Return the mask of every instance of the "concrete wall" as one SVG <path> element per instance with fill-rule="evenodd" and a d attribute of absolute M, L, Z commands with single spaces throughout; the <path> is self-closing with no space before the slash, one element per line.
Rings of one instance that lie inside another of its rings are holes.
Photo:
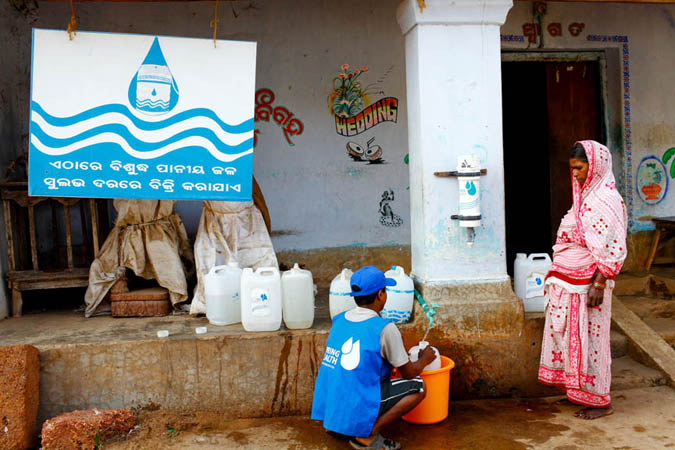
<path fill-rule="evenodd" d="M 644 216 L 670 216 L 675 209 L 675 198 L 671 192 L 674 179 L 670 174 L 672 160 L 662 164 L 664 153 L 675 146 L 675 105 L 672 100 L 673 94 L 672 74 L 675 69 L 675 5 L 595 4 L 551 2 L 547 4 L 547 10 L 542 19 L 542 29 L 544 37 L 543 51 L 562 51 L 597 50 L 604 55 L 606 65 L 604 75 L 607 138 L 614 157 L 615 176 L 626 199 L 633 235 L 630 239 L 629 254 L 625 269 L 640 269 L 644 263 L 651 233 L 644 231 L 653 229 L 651 222 L 638 220 Z M 534 23 L 532 2 L 516 2 L 501 30 L 502 35 L 517 40 L 503 43 L 502 48 L 511 50 L 538 51 L 538 44 L 528 43 L 527 36 L 522 43 L 523 24 Z M 644 185 L 654 181 L 654 176 L 664 178 L 660 184 L 661 191 L 649 200 L 641 189 Z M 548 30 L 549 24 L 561 23 L 562 36 L 552 36 Z M 572 35 L 568 27 L 575 23 L 583 24 L 583 30 L 576 36 Z M 651 163 L 656 170 L 644 170 L 647 163 Z"/>
<path fill-rule="evenodd" d="M 273 240 L 282 260 L 314 261 L 321 249 L 322 270 L 331 273 L 348 260 L 344 249 L 373 249 L 364 263 L 375 262 L 383 266 L 396 262 L 408 262 L 410 229 L 407 153 L 407 122 L 404 41 L 395 18 L 395 4 L 386 0 L 360 1 L 264 0 L 227 2 L 220 5 L 218 38 L 258 41 L 257 87 L 271 89 L 275 95 L 274 106 L 284 106 L 304 123 L 304 131 L 287 142 L 282 129 L 273 122 L 257 122 L 258 136 L 254 171 L 269 204 L 273 225 Z M 669 215 L 675 205 L 670 189 L 659 194 L 660 203 L 652 205 L 642 200 L 636 190 L 637 169 L 642 159 L 651 155 L 660 159 L 668 148 L 675 147 L 675 112 L 669 83 L 675 64 L 675 5 L 573 4 L 551 2 L 544 17 L 544 50 L 599 50 L 605 54 L 607 117 L 610 144 L 617 160 L 617 179 L 624 188 L 632 181 L 629 195 L 633 220 L 645 215 Z M 22 137 L 28 130 L 30 27 L 65 28 L 71 12 L 67 2 L 38 2 L 38 10 L 22 14 L 5 1 L 0 6 L 0 58 L 4 64 L 0 76 L 0 169 L 22 150 Z M 210 38 L 211 2 L 131 3 L 76 3 L 78 29 Z M 364 87 L 368 86 L 370 103 L 385 97 L 398 98 L 398 122 L 385 122 L 355 137 L 338 136 L 328 102 L 334 80 L 344 62 L 352 68 L 369 67 L 360 77 Z M 586 36 L 628 36 L 629 62 L 630 136 L 625 131 L 623 89 L 623 42 L 590 42 Z M 523 23 L 533 22 L 531 3 L 517 1 L 501 31 L 502 35 L 523 36 Z M 372 137 L 383 150 L 384 165 L 351 160 L 346 151 L 348 141 L 366 147 Z M 201 209 L 200 202 L 182 202 L 178 207 L 191 234 L 195 231 Z M 386 200 L 400 222 L 384 218 L 379 212 L 383 192 L 391 188 L 395 200 Z M 444 248 L 455 255 L 465 250 L 463 236 L 445 236 Z M 525 38 L 524 42 L 502 42 L 502 49 L 539 50 Z M 550 37 L 547 24 L 561 22 L 562 37 Z M 579 36 L 572 36 L 567 28 L 573 21 L 585 24 Z M 505 230 L 489 228 L 480 229 L 477 238 L 488 233 L 499 239 Z M 402 249 L 402 253 L 385 251 L 394 258 L 381 257 L 380 248 Z M 634 221 L 633 231 L 649 229 L 649 223 Z M 501 192 L 485 190 L 482 198 L 500 198 Z M 664 172 L 671 184 L 670 162 Z M 635 240 L 648 243 L 648 236 Z"/>

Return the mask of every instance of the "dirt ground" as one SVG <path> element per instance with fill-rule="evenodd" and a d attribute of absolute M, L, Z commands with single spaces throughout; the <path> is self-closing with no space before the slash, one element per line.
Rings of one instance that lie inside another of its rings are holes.
<path fill-rule="evenodd" d="M 393 425 L 384 434 L 401 442 L 404 449 L 550 449 L 561 450 L 584 449 L 610 449 L 614 450 L 675 448 L 675 390 L 665 386 L 620 391 L 613 393 L 615 415 L 592 421 L 586 421 L 572 417 L 578 406 L 556 403 L 561 397 L 530 400 L 510 399 L 451 402 L 450 417 L 438 425 L 418 426 L 400 422 Z M 343 449 L 350 448 L 346 441 L 326 433 L 319 423 L 303 417 L 227 420 L 215 413 L 196 413 L 184 414 L 151 408 L 140 411 L 140 423 L 128 438 L 105 443 L 104 448 L 108 450 L 211 449 L 254 449 L 258 450 Z"/>

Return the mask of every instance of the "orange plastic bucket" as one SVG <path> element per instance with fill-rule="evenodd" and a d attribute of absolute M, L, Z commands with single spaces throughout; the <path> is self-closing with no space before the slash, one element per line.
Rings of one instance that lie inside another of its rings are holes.
<path fill-rule="evenodd" d="M 441 355 L 441 368 L 436 370 L 423 372 L 421 375 L 425 382 L 427 391 L 425 399 L 411 411 L 402 417 L 405 421 L 415 424 L 433 424 L 443 421 L 448 415 L 449 402 L 450 372 L 455 366 L 454 361 L 447 357 Z"/>

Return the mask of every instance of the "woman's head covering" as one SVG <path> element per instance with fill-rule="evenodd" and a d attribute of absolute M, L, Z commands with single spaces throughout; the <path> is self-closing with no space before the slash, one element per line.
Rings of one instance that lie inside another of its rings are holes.
<path fill-rule="evenodd" d="M 575 143 L 581 144 L 585 150 L 589 165 L 588 174 L 583 186 L 579 185 L 575 178 L 571 176 L 573 192 L 573 210 L 576 223 L 576 227 L 573 240 L 591 250 L 599 269 L 606 277 L 611 278 L 620 271 L 626 256 L 626 214 L 624 202 L 616 188 L 615 180 L 612 170 L 612 157 L 608 148 L 598 142 L 590 140 L 585 140 Z"/>

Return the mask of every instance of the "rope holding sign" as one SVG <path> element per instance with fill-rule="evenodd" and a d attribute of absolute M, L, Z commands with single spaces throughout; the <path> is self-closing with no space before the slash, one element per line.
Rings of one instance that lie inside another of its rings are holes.
<path fill-rule="evenodd" d="M 214 28 L 213 33 L 214 48 L 216 47 L 217 29 L 219 21 L 218 16 L 218 0 L 215 0 L 213 5 L 214 9 L 214 18 L 210 23 L 210 28 Z"/>
<path fill-rule="evenodd" d="M 67 27 L 67 32 L 70 40 L 74 39 L 73 38 L 73 35 L 76 34 L 76 19 L 75 15 L 74 10 L 73 0 L 70 0 L 71 12 L 71 16 L 70 21 Z"/>

